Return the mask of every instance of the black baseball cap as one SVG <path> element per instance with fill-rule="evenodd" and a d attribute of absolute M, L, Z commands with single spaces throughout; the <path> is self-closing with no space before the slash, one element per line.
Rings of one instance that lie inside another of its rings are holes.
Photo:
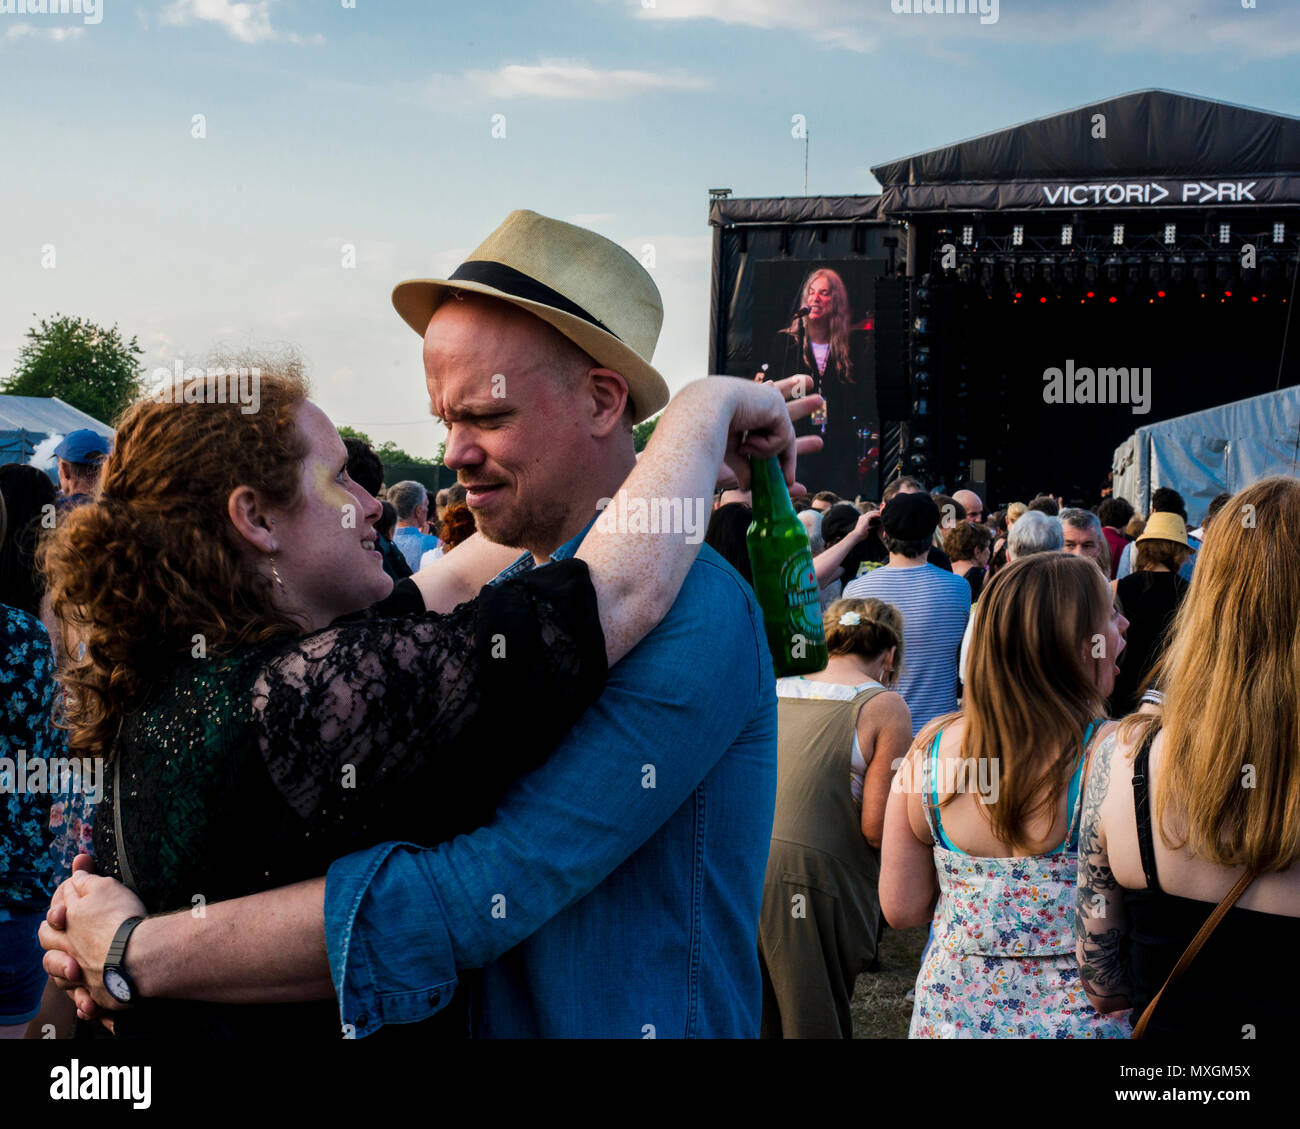
<path fill-rule="evenodd" d="M 837 503 L 824 513 L 820 527 L 823 541 L 828 546 L 835 544 L 850 532 L 856 525 L 862 514 L 855 506 L 849 503 Z"/>
<path fill-rule="evenodd" d="M 932 536 L 939 523 L 940 516 L 938 507 L 931 495 L 924 493 L 900 493 L 890 499 L 884 509 L 882 517 L 886 534 L 895 540 L 911 542 L 926 540 Z"/>

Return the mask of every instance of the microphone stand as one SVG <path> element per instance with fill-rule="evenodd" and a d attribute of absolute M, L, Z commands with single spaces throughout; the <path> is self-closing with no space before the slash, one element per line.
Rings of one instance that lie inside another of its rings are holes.
<path fill-rule="evenodd" d="M 804 306 L 797 312 L 798 325 L 797 334 L 798 352 L 801 366 L 806 360 L 806 315 L 810 312 L 809 307 Z M 827 419 L 824 407 L 812 416 L 813 425 L 817 426 L 822 436 L 825 435 Z M 811 368 L 816 372 L 814 393 L 824 395 L 822 375 L 814 356 Z"/>

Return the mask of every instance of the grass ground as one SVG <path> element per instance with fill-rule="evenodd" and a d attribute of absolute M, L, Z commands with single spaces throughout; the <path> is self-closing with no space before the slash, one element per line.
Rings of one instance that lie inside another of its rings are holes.
<path fill-rule="evenodd" d="M 884 929 L 879 946 L 879 971 L 859 975 L 851 1003 L 854 1039 L 906 1039 L 913 1005 L 903 997 L 914 985 L 928 933 L 926 926 L 902 930 Z"/>

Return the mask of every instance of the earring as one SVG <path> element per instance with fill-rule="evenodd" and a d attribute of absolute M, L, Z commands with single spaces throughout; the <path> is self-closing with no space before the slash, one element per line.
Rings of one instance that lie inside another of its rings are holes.
<path fill-rule="evenodd" d="M 275 562 L 272 556 L 269 561 L 274 580 L 279 586 L 282 591 L 285 587 L 283 581 L 276 567 Z"/>

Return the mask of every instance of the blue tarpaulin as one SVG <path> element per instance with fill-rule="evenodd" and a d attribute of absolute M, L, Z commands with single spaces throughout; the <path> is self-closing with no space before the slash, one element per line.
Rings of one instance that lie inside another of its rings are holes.
<path fill-rule="evenodd" d="M 1152 493 L 1161 486 L 1176 489 L 1183 497 L 1193 527 L 1204 519 L 1209 501 L 1220 492 L 1234 493 L 1267 475 L 1296 475 L 1300 468 L 1300 385 L 1141 427 L 1115 451 L 1113 466 L 1114 496 L 1125 498 L 1144 514 L 1149 512 Z"/>

